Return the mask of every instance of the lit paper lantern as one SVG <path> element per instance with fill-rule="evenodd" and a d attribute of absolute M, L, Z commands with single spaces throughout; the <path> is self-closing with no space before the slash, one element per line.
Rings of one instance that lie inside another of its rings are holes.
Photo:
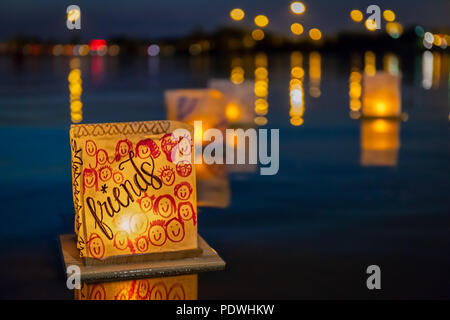
<path fill-rule="evenodd" d="M 400 140 L 399 136 L 400 130 L 400 121 L 380 118 L 378 119 L 363 119 L 361 123 L 361 165 L 366 166 L 394 166 L 397 164 L 398 152 L 400 145 Z"/>
<path fill-rule="evenodd" d="M 197 243 L 197 209 L 195 169 L 193 165 L 193 146 L 192 142 L 193 128 L 187 124 L 171 121 L 150 121 L 146 122 L 112 123 L 73 125 L 70 130 L 72 161 L 73 198 L 75 210 L 75 231 L 77 235 L 77 245 L 80 255 L 86 264 L 108 261 L 121 262 L 121 257 L 138 257 L 145 260 L 157 257 L 163 253 L 189 253 L 193 255 L 198 254 Z"/>
<path fill-rule="evenodd" d="M 198 296 L 198 276 L 194 274 L 192 275 L 187 275 L 171 277 L 133 280 L 115 282 L 93 283 L 82 283 L 81 288 L 74 290 L 75 300 L 197 300 Z"/>
<path fill-rule="evenodd" d="M 220 91 L 224 96 L 226 100 L 225 113 L 226 118 L 229 124 L 237 124 L 244 125 L 253 124 L 255 99 L 254 90 L 255 85 L 254 81 L 246 80 L 238 84 L 234 84 L 227 79 L 211 79 L 208 83 L 208 87 Z"/>
<path fill-rule="evenodd" d="M 226 102 L 221 92 L 214 89 L 180 89 L 178 90 L 169 90 L 165 91 L 165 99 L 167 111 L 167 118 L 170 120 L 175 120 L 185 122 L 193 125 L 195 121 L 202 121 L 202 129 L 205 130 L 212 128 L 224 130 L 227 126 L 227 122 L 225 114 L 225 110 Z M 195 134 L 202 134 L 202 132 L 196 133 Z"/>
<path fill-rule="evenodd" d="M 390 74 L 386 72 L 378 72 L 374 75 L 364 75 L 363 90 L 363 117 L 399 117 L 401 112 L 401 103 L 400 80 L 399 76 Z"/>

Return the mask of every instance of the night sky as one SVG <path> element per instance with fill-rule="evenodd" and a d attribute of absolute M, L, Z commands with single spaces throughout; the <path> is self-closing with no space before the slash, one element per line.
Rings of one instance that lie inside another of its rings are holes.
<path fill-rule="evenodd" d="M 289 9 L 290 0 L 259 1 L 249 0 L 120 0 L 97 1 L 93 0 L 81 1 L 39 0 L 1 0 L 0 5 L 0 42 L 16 35 L 38 36 L 43 39 L 53 39 L 66 40 L 77 34 L 84 40 L 95 38 L 106 38 L 116 35 L 124 35 L 134 37 L 156 38 L 168 36 L 178 36 L 186 34 L 196 27 L 201 27 L 207 32 L 220 26 L 234 24 L 252 27 L 254 15 L 265 14 L 270 18 L 269 30 L 288 34 L 290 24 L 297 20 L 307 28 L 317 27 L 329 34 L 344 30 L 362 30 L 362 25 L 351 21 L 349 15 L 350 9 L 359 9 L 364 12 L 369 4 L 378 4 L 382 9 L 393 9 L 397 16 L 397 20 L 405 26 L 420 24 L 426 28 L 437 29 L 449 26 L 450 0 L 427 1 L 423 0 L 387 0 L 368 1 L 346 0 L 337 1 L 325 0 L 304 0 L 307 10 L 302 16 L 294 16 Z M 82 16 L 82 31 L 68 31 L 65 25 L 66 7 L 71 4 L 80 5 Z M 229 11 L 236 6 L 244 9 L 246 13 L 245 21 L 233 23 L 229 17 Z"/>

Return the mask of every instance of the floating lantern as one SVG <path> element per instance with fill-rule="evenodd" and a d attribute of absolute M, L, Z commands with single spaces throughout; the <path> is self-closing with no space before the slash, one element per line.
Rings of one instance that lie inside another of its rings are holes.
<path fill-rule="evenodd" d="M 397 163 L 397 157 L 400 144 L 399 131 L 400 133 L 400 124 L 399 120 L 378 118 L 380 119 L 363 119 L 361 123 L 361 156 L 360 161 L 362 166 L 395 166 Z"/>
<path fill-rule="evenodd" d="M 363 103 L 363 117 L 391 117 L 396 118 L 400 116 L 401 112 L 400 76 L 390 74 L 386 72 L 377 72 L 375 75 L 369 75 L 365 74 L 363 80 L 363 95 L 362 99 Z"/>
<path fill-rule="evenodd" d="M 225 113 L 226 101 L 223 95 L 219 90 L 211 89 L 181 89 L 179 90 L 169 90 L 165 91 L 165 99 L 167 111 L 167 116 L 169 120 L 175 120 L 185 122 L 193 125 L 195 121 L 202 121 L 202 129 L 205 130 L 212 128 L 225 129 L 226 125 L 226 118 Z M 199 137 L 198 141 L 202 141 L 200 135 Z M 195 132 L 199 135 L 203 132 L 199 133 Z"/>
<path fill-rule="evenodd" d="M 81 289 L 75 289 L 75 300 L 197 300 L 198 296 L 198 276 L 194 274 L 192 275 L 187 275 L 171 277 L 142 279 L 115 282 L 93 283 L 82 283 Z"/>
<path fill-rule="evenodd" d="M 75 228 L 79 253 L 87 265 L 106 261 L 122 262 L 121 257 L 138 257 L 143 260 L 150 259 L 160 259 L 160 253 L 181 253 L 194 256 L 199 254 L 197 246 L 197 207 L 195 169 L 193 165 L 193 146 L 192 142 L 193 128 L 187 124 L 171 121 L 142 122 L 72 125 L 70 132 L 72 159 L 73 198 L 75 210 Z M 167 254 L 164 259 L 171 259 Z"/>
<path fill-rule="evenodd" d="M 211 79 L 208 83 L 208 87 L 212 89 L 219 90 L 223 95 L 226 100 L 225 107 L 225 116 L 228 123 L 231 124 L 248 125 L 253 122 L 254 114 L 254 105 L 255 101 L 254 90 L 255 82 L 249 80 L 245 80 L 238 85 L 236 85 L 226 79 Z"/>

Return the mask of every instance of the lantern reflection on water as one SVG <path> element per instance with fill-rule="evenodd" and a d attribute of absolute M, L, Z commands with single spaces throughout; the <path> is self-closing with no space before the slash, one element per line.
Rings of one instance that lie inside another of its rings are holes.
<path fill-rule="evenodd" d="M 198 276 L 195 274 L 191 275 L 186 275 L 171 277 L 143 279 L 125 281 L 98 283 L 82 283 L 81 289 L 75 289 L 74 294 L 75 300 L 197 300 L 198 296 Z"/>
<path fill-rule="evenodd" d="M 375 75 L 369 75 L 365 74 L 363 80 L 363 117 L 399 117 L 401 112 L 400 77 L 386 72 L 377 72 Z"/>
<path fill-rule="evenodd" d="M 400 144 L 400 139 L 399 135 L 400 131 L 400 121 L 393 119 L 387 119 L 380 118 L 376 119 L 363 119 L 361 123 L 361 154 L 360 163 L 364 166 L 395 166 L 397 163 L 397 157 Z"/>

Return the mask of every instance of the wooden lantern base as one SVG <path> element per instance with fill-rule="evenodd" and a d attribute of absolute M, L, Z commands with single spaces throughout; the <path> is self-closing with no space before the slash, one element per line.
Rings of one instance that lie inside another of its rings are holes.
<path fill-rule="evenodd" d="M 157 253 L 138 256 L 112 257 L 104 261 L 100 261 L 91 259 L 84 261 L 79 255 L 78 249 L 76 247 L 76 238 L 74 234 L 60 235 L 60 244 L 66 270 L 71 265 L 75 265 L 79 267 L 81 272 L 81 282 L 90 282 L 119 281 L 136 278 L 161 277 L 172 276 L 184 274 L 221 270 L 225 268 L 225 263 L 215 250 L 206 243 L 201 236 L 198 236 L 198 249 L 164 253 Z"/>

